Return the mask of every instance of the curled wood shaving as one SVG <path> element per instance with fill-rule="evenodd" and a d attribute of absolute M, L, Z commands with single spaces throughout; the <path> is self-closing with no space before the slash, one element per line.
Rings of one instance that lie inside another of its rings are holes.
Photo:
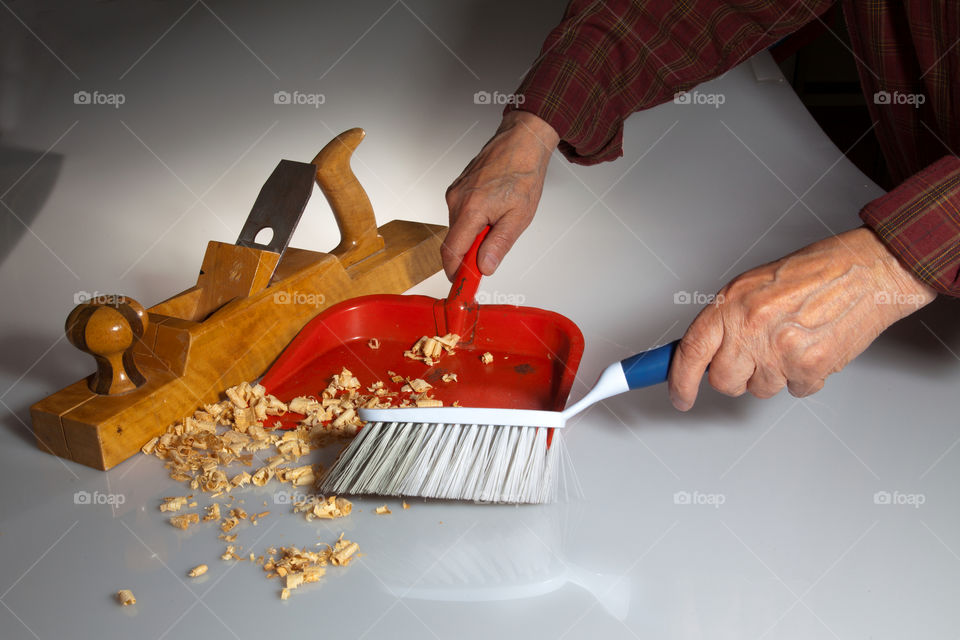
<path fill-rule="evenodd" d="M 183 530 L 188 529 L 191 525 L 199 522 L 199 514 L 194 513 L 173 516 L 168 520 L 172 525 Z"/>
<path fill-rule="evenodd" d="M 215 502 L 209 505 L 206 507 L 207 514 L 203 517 L 203 521 L 212 521 L 219 520 L 221 516 L 219 503 Z"/>
<path fill-rule="evenodd" d="M 169 512 L 177 512 L 188 503 L 192 496 L 179 496 L 177 497 L 163 497 L 163 503 L 159 506 L 160 511 Z"/>
<path fill-rule="evenodd" d="M 392 513 L 390 509 L 389 509 L 387 505 L 383 505 L 379 507 L 378 507 L 374 510 L 375 514 L 380 515 L 390 514 Z"/>
<path fill-rule="evenodd" d="M 131 590 L 126 589 L 122 589 L 116 592 L 116 597 L 119 603 L 124 606 L 132 605 L 136 603 L 136 599 L 133 594 Z"/>
<path fill-rule="evenodd" d="M 410 508 L 410 505 L 405 501 L 403 501 L 402 503 L 402 507 L 405 511 L 406 510 Z"/>
<path fill-rule="evenodd" d="M 480 357 L 481 362 L 485 364 L 489 364 L 493 362 L 493 355 L 489 352 L 484 352 Z"/>
<path fill-rule="evenodd" d="M 236 549 L 234 545 L 230 544 L 226 548 L 224 552 L 221 556 L 221 559 L 226 561 L 231 560 L 244 560 L 244 558 L 236 554 Z"/>
<path fill-rule="evenodd" d="M 224 518 L 221 523 L 220 528 L 224 533 L 230 532 L 232 530 L 239 524 L 239 519 L 234 516 L 228 518 Z"/>
<path fill-rule="evenodd" d="M 380 342 L 377 338 L 373 338 L 369 340 L 367 344 L 370 349 L 376 350 L 380 348 Z"/>
<path fill-rule="evenodd" d="M 446 383 L 453 382 L 458 382 L 458 374 L 454 373 L 448 373 L 441 376 L 441 380 Z"/>
<path fill-rule="evenodd" d="M 347 499 L 335 496 L 324 498 L 318 496 L 314 496 L 306 500 L 298 502 L 294 504 L 294 512 L 299 513 L 306 513 L 305 518 L 309 521 L 316 519 L 331 519 L 344 517 L 350 514 L 352 510 L 352 503 Z"/>
<path fill-rule="evenodd" d="M 359 548 L 358 543 L 343 539 L 342 535 L 335 545 L 330 555 L 330 560 L 332 564 L 339 566 L 347 566 Z"/>
<path fill-rule="evenodd" d="M 440 358 L 444 351 L 447 353 L 453 353 L 454 349 L 460 338 L 457 334 L 450 333 L 444 336 L 435 336 L 431 337 L 423 336 L 408 350 L 403 353 L 405 358 L 421 361 L 430 366 L 431 366 Z"/>
<path fill-rule="evenodd" d="M 187 575 L 192 578 L 198 577 L 204 574 L 208 571 L 208 566 L 205 564 L 200 564 L 190 570 Z"/>
<path fill-rule="evenodd" d="M 320 551 L 313 551 L 296 547 L 268 548 L 269 557 L 261 563 L 268 578 L 281 577 L 284 585 L 280 594 L 281 599 L 289 598 L 289 593 L 303 585 L 319 581 L 325 574 L 327 565 L 347 566 L 359 548 L 358 544 L 344 539 L 342 534 L 333 546 Z"/>

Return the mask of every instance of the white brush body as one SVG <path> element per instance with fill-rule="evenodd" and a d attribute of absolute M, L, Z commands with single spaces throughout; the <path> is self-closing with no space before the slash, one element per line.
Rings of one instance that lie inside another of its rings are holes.
<path fill-rule="evenodd" d="M 360 418 L 368 422 L 330 470 L 320 488 L 323 493 L 410 496 L 503 503 L 548 503 L 556 500 L 559 474 L 564 455 L 561 431 L 554 431 L 551 444 L 547 447 L 548 428 L 561 429 L 567 420 L 594 403 L 629 389 L 622 367 L 618 361 L 605 370 L 594 387 L 579 401 L 562 412 L 512 409 L 447 407 L 439 408 L 359 409 Z"/>

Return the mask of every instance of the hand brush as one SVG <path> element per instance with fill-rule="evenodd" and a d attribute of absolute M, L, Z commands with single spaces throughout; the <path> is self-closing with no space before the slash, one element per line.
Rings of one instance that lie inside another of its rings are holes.
<path fill-rule="evenodd" d="M 556 501 L 562 441 L 558 430 L 548 439 L 548 430 L 562 429 L 570 418 L 603 399 L 634 389 L 665 382 L 677 341 L 611 364 L 606 368 L 593 388 L 579 401 L 563 411 L 459 407 L 380 409 L 359 409 L 359 415 L 367 424 L 330 470 L 320 487 L 323 493 L 368 494 L 399 496 L 414 496 L 502 503 L 543 503 Z"/>

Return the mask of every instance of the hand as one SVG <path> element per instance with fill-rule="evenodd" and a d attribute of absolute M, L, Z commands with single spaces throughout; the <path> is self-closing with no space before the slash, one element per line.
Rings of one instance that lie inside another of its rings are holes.
<path fill-rule="evenodd" d="M 492 275 L 507 252 L 533 219 L 541 194 L 549 160 L 559 141 L 558 135 L 550 125 L 532 113 L 514 111 L 505 115 L 496 133 L 447 190 L 446 199 L 449 210 L 450 228 L 441 250 L 444 270 L 451 280 L 470 246 L 483 227 L 489 224 L 493 227 L 478 251 L 478 266 L 484 275 Z"/>
<path fill-rule="evenodd" d="M 760 398 L 772 397 L 786 385 L 792 395 L 802 398 L 821 389 L 827 376 L 840 370 L 870 344 L 888 326 L 932 301 L 937 293 L 919 280 L 896 259 L 869 228 L 860 228 L 819 241 L 777 261 L 743 273 L 719 291 L 715 302 L 701 311 L 683 337 L 670 369 L 668 384 L 672 401 L 677 410 L 685 411 L 693 406 L 706 365 L 710 364 L 709 383 L 721 393 L 736 397 L 747 391 Z"/>

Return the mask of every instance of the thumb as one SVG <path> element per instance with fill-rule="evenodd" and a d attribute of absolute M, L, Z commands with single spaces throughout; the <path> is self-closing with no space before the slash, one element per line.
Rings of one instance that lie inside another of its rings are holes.
<path fill-rule="evenodd" d="M 529 220 L 514 211 L 505 214 L 497 221 L 493 225 L 489 233 L 480 248 L 478 254 L 478 268 L 484 276 L 490 276 L 495 272 L 504 257 L 524 230 L 529 224 Z"/>

